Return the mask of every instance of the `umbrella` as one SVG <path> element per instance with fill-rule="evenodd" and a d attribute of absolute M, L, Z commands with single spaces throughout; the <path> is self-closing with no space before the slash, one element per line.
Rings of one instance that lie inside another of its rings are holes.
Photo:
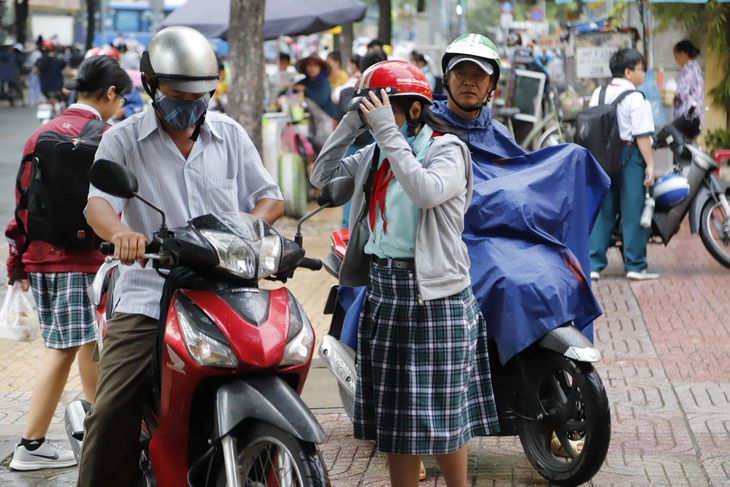
<path fill-rule="evenodd" d="M 126 72 L 132 81 L 134 89 L 135 88 L 143 88 L 142 82 L 141 79 L 141 73 L 139 70 L 129 69 L 125 69 Z"/>
<path fill-rule="evenodd" d="M 315 33 L 346 23 L 362 20 L 366 10 L 366 4 L 358 0 L 266 0 L 264 19 L 264 38 L 268 40 L 284 35 L 299 35 Z M 230 15 L 230 0 L 189 0 L 169 14 L 162 22 L 162 27 L 175 26 L 186 26 L 196 29 L 208 38 L 225 38 L 228 32 Z"/>

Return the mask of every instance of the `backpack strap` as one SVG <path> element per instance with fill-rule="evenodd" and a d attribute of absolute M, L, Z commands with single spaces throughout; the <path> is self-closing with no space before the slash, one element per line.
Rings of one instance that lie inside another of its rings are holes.
<path fill-rule="evenodd" d="M 600 88 L 599 95 L 598 105 L 604 105 L 605 103 L 605 99 L 607 88 L 607 86 L 604 86 Z"/>
<path fill-rule="evenodd" d="M 97 136 L 100 136 L 109 125 L 109 124 L 96 118 L 92 118 L 87 122 L 78 136 L 78 138 L 83 140 L 87 139 L 91 139 Z"/>
<path fill-rule="evenodd" d="M 627 96 L 632 93 L 636 92 L 641 93 L 639 90 L 625 90 L 625 91 L 618 95 L 618 96 L 611 104 L 615 106 L 619 106 L 617 105 Z M 642 95 L 643 97 L 643 92 Z"/>
<path fill-rule="evenodd" d="M 20 217 L 19 212 L 24 209 L 27 209 L 28 201 L 27 188 L 22 188 L 22 178 L 27 166 L 34 158 L 33 153 L 28 153 L 22 160 L 16 176 L 16 182 L 15 187 L 19 194 L 19 199 L 14 213 L 18 228 L 21 234 L 27 235 L 25 226 Z"/>

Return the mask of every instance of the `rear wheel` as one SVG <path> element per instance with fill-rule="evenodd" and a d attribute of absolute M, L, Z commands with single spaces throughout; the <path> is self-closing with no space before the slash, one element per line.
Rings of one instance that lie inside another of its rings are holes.
<path fill-rule="evenodd" d="M 606 392 L 598 375 L 591 364 L 574 361 L 554 352 L 541 350 L 525 361 L 529 382 L 520 381 L 517 392 L 518 416 L 518 433 L 527 457 L 538 472 L 555 485 L 577 485 L 587 482 L 599 471 L 606 457 L 610 440 L 610 412 Z"/>
<path fill-rule="evenodd" d="M 328 485 L 327 471 L 315 444 L 301 440 L 268 423 L 257 422 L 243 426 L 236 435 L 236 464 L 240 484 L 249 487 L 285 486 L 296 487 L 324 487 Z M 226 487 L 225 467 L 221 461 L 215 486 Z"/>
<path fill-rule="evenodd" d="M 537 144 L 537 149 L 541 149 L 547 147 L 558 145 L 564 142 L 561 137 L 557 125 L 553 125 L 548 127 L 539 138 Z"/>
<path fill-rule="evenodd" d="M 719 262 L 726 267 L 730 267 L 730 218 L 721 203 L 710 198 L 704 205 L 701 214 L 699 232 L 704 245 L 712 256 Z"/>

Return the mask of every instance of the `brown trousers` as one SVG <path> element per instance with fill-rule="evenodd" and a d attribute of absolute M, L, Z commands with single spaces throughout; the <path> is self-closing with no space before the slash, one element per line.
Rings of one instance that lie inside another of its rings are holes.
<path fill-rule="evenodd" d="M 144 403 L 148 393 L 148 382 L 145 378 L 153 358 L 158 324 L 156 320 L 143 315 L 117 313 L 109 321 L 99 364 L 99 376 L 95 401 L 85 420 L 85 429 L 82 454 L 79 469 L 78 487 L 136 487 L 138 483 L 138 448 Z"/>

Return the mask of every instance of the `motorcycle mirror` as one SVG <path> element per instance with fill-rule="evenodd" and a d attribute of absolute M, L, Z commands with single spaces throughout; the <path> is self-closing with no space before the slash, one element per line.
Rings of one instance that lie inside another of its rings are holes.
<path fill-rule="evenodd" d="M 323 187 L 317 199 L 318 206 L 338 207 L 343 205 L 352 198 L 354 191 L 354 180 L 351 178 L 342 176 L 342 177 L 333 178 Z"/>
<path fill-rule="evenodd" d="M 131 198 L 135 196 L 138 190 L 138 181 L 134 174 L 125 166 L 109 160 L 101 159 L 94 162 L 91 167 L 89 174 L 90 182 L 96 187 L 102 191 L 117 197 L 127 198 Z"/>

